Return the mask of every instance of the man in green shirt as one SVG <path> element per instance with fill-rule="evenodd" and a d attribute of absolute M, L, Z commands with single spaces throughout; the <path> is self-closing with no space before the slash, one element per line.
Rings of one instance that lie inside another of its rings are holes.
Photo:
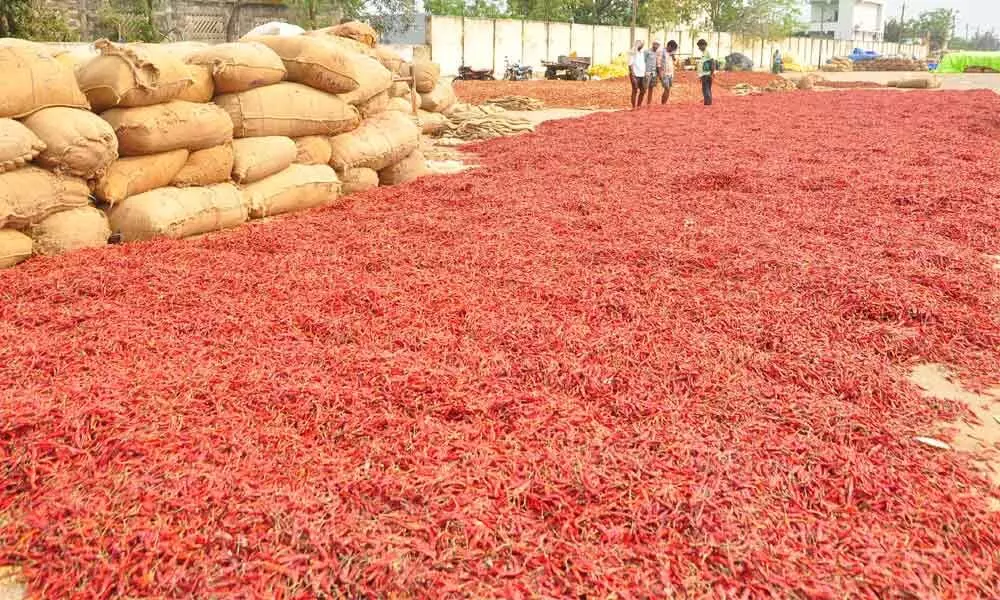
<path fill-rule="evenodd" d="M 712 84 L 715 68 L 715 61 L 711 56 L 707 49 L 707 42 L 703 39 L 698 39 L 697 46 L 703 55 L 698 60 L 698 67 L 697 72 L 701 81 L 704 100 L 704 104 L 707 106 L 712 104 Z"/>

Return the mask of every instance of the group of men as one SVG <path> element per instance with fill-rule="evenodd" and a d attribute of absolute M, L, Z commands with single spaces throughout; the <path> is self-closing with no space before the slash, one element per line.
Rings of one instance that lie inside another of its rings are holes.
<path fill-rule="evenodd" d="M 658 83 L 662 86 L 661 105 L 668 102 L 675 75 L 675 54 L 679 45 L 671 39 L 663 48 L 659 40 L 654 41 L 650 49 L 644 50 L 644 41 L 636 41 L 635 48 L 630 59 L 629 70 L 629 77 L 631 85 L 631 105 L 634 110 L 641 107 L 644 99 L 648 107 L 651 103 L 654 90 Z M 712 85 L 716 64 L 707 49 L 707 43 L 703 38 L 696 42 L 701 54 L 697 62 L 697 73 L 701 82 L 705 105 L 712 105 Z"/>

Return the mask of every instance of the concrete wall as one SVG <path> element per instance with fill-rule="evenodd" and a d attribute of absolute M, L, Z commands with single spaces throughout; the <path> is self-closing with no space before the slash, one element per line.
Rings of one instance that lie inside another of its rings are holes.
<path fill-rule="evenodd" d="M 558 56 L 576 52 L 579 57 L 592 57 L 594 64 L 609 63 L 617 55 L 630 49 L 630 29 L 626 27 L 597 26 L 565 23 L 433 16 L 429 18 L 428 37 L 432 60 L 441 64 L 443 74 L 454 75 L 462 64 L 475 68 L 493 68 L 498 76 L 502 74 L 505 57 L 533 67 L 540 74 L 542 60 L 556 60 Z M 650 32 L 648 28 L 636 27 L 636 37 L 649 43 L 654 40 L 678 42 L 680 56 L 697 54 L 696 41 L 702 37 L 708 42 L 710 52 L 720 60 L 735 51 L 751 57 L 757 68 L 769 68 L 774 49 L 780 49 L 784 55 L 793 54 L 800 64 L 817 67 L 833 57 L 847 55 L 856 47 L 886 55 L 897 54 L 925 58 L 929 52 L 926 46 L 866 41 L 799 38 L 789 38 L 781 40 L 762 40 L 758 38 L 745 38 L 736 34 L 683 30 Z"/>

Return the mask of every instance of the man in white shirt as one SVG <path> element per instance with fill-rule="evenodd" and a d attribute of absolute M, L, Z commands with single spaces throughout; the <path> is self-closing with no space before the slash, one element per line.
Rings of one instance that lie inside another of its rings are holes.
<path fill-rule="evenodd" d="M 631 105 L 633 109 L 640 105 L 645 94 L 646 84 L 646 69 L 645 52 L 643 52 L 644 41 L 638 39 L 629 61 L 629 75 L 631 86 Z"/>

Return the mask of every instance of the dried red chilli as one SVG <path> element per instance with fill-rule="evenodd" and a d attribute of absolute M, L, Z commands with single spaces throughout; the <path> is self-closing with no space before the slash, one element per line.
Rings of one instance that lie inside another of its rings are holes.
<path fill-rule="evenodd" d="M 536 134 L 477 145 L 479 170 L 360 195 L 348 207 L 296 215 L 195 241 L 161 241 L 35 260 L 0 275 L 0 454 L 0 562 L 23 565 L 33 593 L 43 597 L 192 596 L 608 596 L 845 596 L 992 597 L 1000 592 L 995 566 L 1000 517 L 987 511 L 987 482 L 962 455 L 926 449 L 910 439 L 961 413 L 957 404 L 924 400 L 904 379 L 910 366 L 926 360 L 954 365 L 966 381 L 990 383 L 1000 363 L 1000 275 L 984 255 L 998 254 L 1000 98 L 990 93 L 829 92 L 767 96 L 546 124 Z"/>

